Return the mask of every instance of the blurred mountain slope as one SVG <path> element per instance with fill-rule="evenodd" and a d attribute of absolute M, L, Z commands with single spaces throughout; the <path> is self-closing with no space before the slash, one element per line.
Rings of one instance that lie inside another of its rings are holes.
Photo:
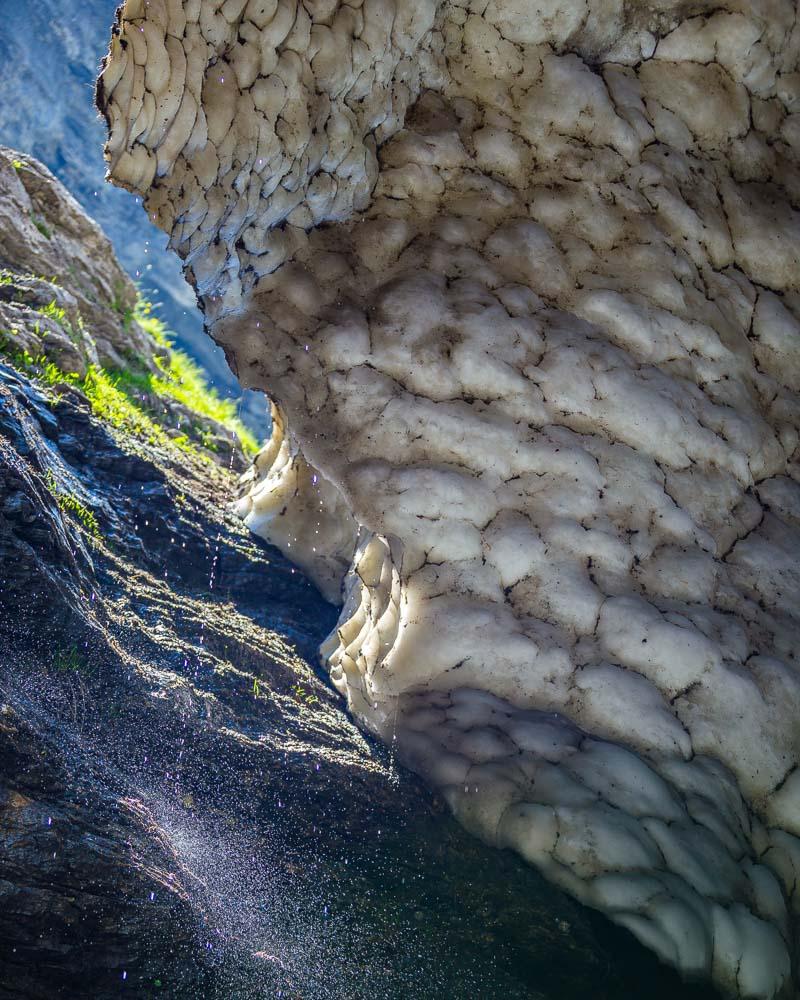
<path fill-rule="evenodd" d="M 104 182 L 103 152 L 106 130 L 93 105 L 93 89 L 98 67 L 105 52 L 117 5 L 115 0 L 0 0 L 0 63 L 4 67 L 0 96 L 0 143 L 32 154 L 52 170 L 108 235 L 122 264 L 151 300 L 161 304 L 161 316 L 176 335 L 177 343 L 208 371 L 212 385 L 224 395 L 238 397 L 242 393 L 219 348 L 206 336 L 192 290 L 183 279 L 177 258 L 166 249 L 166 236 L 149 224 L 137 198 Z M 268 422 L 263 396 L 249 392 L 243 396 L 242 418 L 262 435 Z"/>

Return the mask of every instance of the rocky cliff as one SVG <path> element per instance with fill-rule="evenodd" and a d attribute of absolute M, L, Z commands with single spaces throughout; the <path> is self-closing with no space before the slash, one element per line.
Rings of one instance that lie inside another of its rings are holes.
<path fill-rule="evenodd" d="M 98 86 L 112 180 L 142 195 L 151 217 L 169 233 L 218 339 L 246 385 L 265 388 L 283 416 L 242 513 L 250 525 L 296 556 L 333 598 L 347 566 L 342 616 L 324 651 L 333 681 L 358 717 L 398 750 L 441 793 L 464 824 L 493 846 L 513 848 L 573 895 L 603 910 L 685 974 L 710 977 L 732 996 L 773 998 L 794 993 L 800 880 L 800 680 L 796 662 L 800 489 L 797 481 L 800 216 L 798 212 L 799 15 L 791 0 L 643 3 L 431 0 L 343 2 L 126 0 Z"/>

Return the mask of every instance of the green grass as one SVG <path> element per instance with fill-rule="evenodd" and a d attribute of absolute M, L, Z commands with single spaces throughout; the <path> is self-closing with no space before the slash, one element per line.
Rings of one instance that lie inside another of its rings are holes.
<path fill-rule="evenodd" d="M 64 308 L 56 305 L 56 301 L 52 300 L 48 305 L 43 308 L 38 310 L 39 314 L 50 319 L 59 325 L 68 336 L 75 346 L 81 348 L 84 341 L 82 319 L 78 316 L 78 329 L 75 328 Z"/>
<path fill-rule="evenodd" d="M 168 448 L 173 447 L 196 458 L 205 459 L 186 434 L 173 437 L 134 401 L 128 393 L 119 385 L 120 377 L 93 364 L 89 369 L 81 387 L 89 400 L 93 413 L 100 419 L 117 429 L 146 441 L 150 444 Z"/>
<path fill-rule="evenodd" d="M 26 350 L 8 353 L 10 332 L 1 331 L 0 336 L 0 352 L 7 354 L 15 367 L 36 380 L 50 387 L 67 384 L 81 386 L 81 378 L 77 373 L 64 371 L 52 362 L 48 361 L 46 354 L 35 357 Z"/>
<path fill-rule="evenodd" d="M 97 664 L 91 664 L 80 651 L 76 643 L 69 646 L 57 646 L 51 662 L 51 670 L 57 674 L 68 675 L 80 675 L 86 680 L 97 676 Z"/>
<path fill-rule="evenodd" d="M 86 672 L 86 663 L 78 650 L 77 645 L 73 644 L 71 647 L 67 648 L 58 647 L 54 655 L 52 665 L 55 670 L 59 672 Z"/>
<path fill-rule="evenodd" d="M 162 347 L 171 348 L 172 344 L 166 326 L 162 320 L 155 315 L 155 306 L 139 294 L 133 315 L 137 322 L 156 344 Z"/>
<path fill-rule="evenodd" d="M 0 337 L 0 349 L 7 354 L 12 364 L 18 369 L 29 375 L 38 377 L 38 368 L 40 364 L 46 362 L 45 356 L 34 357 L 27 349 L 21 351 L 9 352 L 10 338 L 15 331 L 3 331 Z"/>
<path fill-rule="evenodd" d="M 69 321 L 67 314 L 63 307 L 58 307 L 53 299 L 47 306 L 39 310 L 39 314 L 52 319 L 60 325 L 67 325 Z"/>
<path fill-rule="evenodd" d="M 52 472 L 48 470 L 45 475 L 45 482 L 48 490 L 56 499 L 59 509 L 74 516 L 90 536 L 97 541 L 102 537 L 98 521 L 93 511 L 82 503 L 76 495 L 60 490 Z"/>
<path fill-rule="evenodd" d="M 20 273 L 12 271 L 6 268 L 0 268 L 0 286 L 6 286 L 13 285 L 20 280 L 29 280 L 45 282 L 55 286 L 61 286 L 56 276 L 46 277 L 42 275 L 37 275 L 30 272 Z"/>
<path fill-rule="evenodd" d="M 124 286 L 118 282 L 114 286 L 114 293 L 109 305 L 122 319 L 124 328 L 127 330 L 134 317 L 135 310 L 125 305 L 123 300 Z"/>
<path fill-rule="evenodd" d="M 293 686 L 292 691 L 298 701 L 308 706 L 319 703 L 319 698 L 315 695 L 307 691 L 304 686 L 298 683 Z"/>
<path fill-rule="evenodd" d="M 207 382 L 204 372 L 184 351 L 175 348 L 171 336 L 164 323 L 154 313 L 152 305 L 140 297 L 133 317 L 158 346 L 170 350 L 169 362 L 165 362 L 159 354 L 153 358 L 160 374 L 149 373 L 139 380 L 139 388 L 148 391 L 161 398 L 170 398 L 179 402 L 198 415 L 219 423 L 235 435 L 246 454 L 255 455 L 261 446 L 255 436 L 237 416 L 236 404 L 233 400 L 221 397 Z"/>
<path fill-rule="evenodd" d="M 216 450 L 213 428 L 205 422 L 215 422 L 234 434 L 246 455 L 254 455 L 261 447 L 256 437 L 237 416 L 235 401 L 221 397 L 208 384 L 201 368 L 182 351 L 174 348 L 172 339 L 163 322 L 154 314 L 152 306 L 140 297 L 130 318 L 136 320 L 153 342 L 152 360 L 157 370 L 151 371 L 140 356 L 131 355 L 129 367 L 124 370 L 108 370 L 92 364 L 84 377 L 62 370 L 43 353 L 35 357 L 27 351 L 12 351 L 12 333 L 0 331 L 0 349 L 19 370 L 51 388 L 66 384 L 75 386 L 85 393 L 96 416 L 117 429 L 154 445 L 177 450 L 204 462 L 212 461 L 207 452 Z M 153 411 L 158 400 L 178 402 L 197 417 L 187 433 L 169 434 Z M 65 310 L 52 301 L 38 313 L 60 325 L 76 344 L 82 344 L 84 331 L 81 319 L 77 331 Z M 0 282 L 6 283 L 5 272 L 0 272 Z"/>
<path fill-rule="evenodd" d="M 75 386 L 84 392 L 96 417 L 115 428 L 149 443 L 169 449 L 174 448 L 199 460 L 206 462 L 211 462 L 185 434 L 172 437 L 122 389 L 118 387 L 118 379 L 115 375 L 96 365 L 91 365 L 83 379 L 76 373 L 65 372 L 43 355 L 34 358 L 27 350 L 10 354 L 10 359 L 16 368 L 31 377 L 51 388 L 66 384 Z M 0 350 L 5 346 L 0 341 Z"/>
<path fill-rule="evenodd" d="M 47 361 L 46 356 L 41 356 L 36 365 L 36 377 L 42 382 L 50 388 L 65 385 L 79 385 L 81 380 L 79 375 L 74 372 L 65 372 L 52 362 Z"/>
<path fill-rule="evenodd" d="M 31 212 L 30 217 L 31 221 L 40 233 L 50 241 L 52 238 L 52 232 L 42 218 Z"/>

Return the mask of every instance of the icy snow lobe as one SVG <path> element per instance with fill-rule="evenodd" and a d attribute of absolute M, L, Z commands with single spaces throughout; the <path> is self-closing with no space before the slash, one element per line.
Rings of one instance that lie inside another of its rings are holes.
<path fill-rule="evenodd" d="M 513 848 L 580 899 L 604 911 L 687 975 L 708 976 L 733 997 L 792 996 L 800 920 L 800 679 L 797 660 L 799 591 L 800 177 L 800 25 L 791 0 L 624 3 L 620 0 L 187 0 L 126 0 L 98 86 L 112 180 L 141 194 L 151 218 L 167 231 L 201 300 L 208 326 L 247 386 L 265 389 L 275 403 L 275 435 L 254 468 L 240 514 L 313 575 L 328 596 L 343 594 L 343 615 L 323 649 L 332 679 L 356 714 L 442 792 L 463 824 L 490 843 Z"/>

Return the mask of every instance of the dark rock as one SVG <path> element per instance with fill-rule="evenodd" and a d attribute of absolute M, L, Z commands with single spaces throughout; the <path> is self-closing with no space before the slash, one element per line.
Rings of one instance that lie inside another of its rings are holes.
<path fill-rule="evenodd" d="M 0 996 L 49 999 L 54 996 L 118 997 L 123 981 L 151 984 L 162 972 L 161 948 L 153 946 L 160 936 L 168 937 L 171 963 L 185 986 L 199 977 L 184 975 L 203 958 L 196 934 L 196 918 L 174 856 L 155 834 L 155 821 L 142 804 L 122 796 L 71 765 L 70 760 L 7 705 L 0 707 L 0 876 L 0 939 L 5 943 L 0 969 Z M 98 948 L 102 949 L 102 961 L 96 961 Z"/>

